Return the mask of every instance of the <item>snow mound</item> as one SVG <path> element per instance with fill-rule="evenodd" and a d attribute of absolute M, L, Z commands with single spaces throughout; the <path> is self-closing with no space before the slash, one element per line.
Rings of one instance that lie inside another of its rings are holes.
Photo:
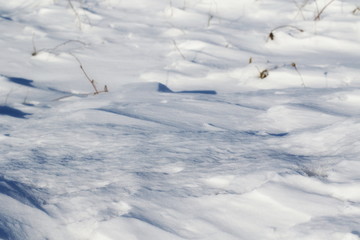
<path fill-rule="evenodd" d="M 360 160 L 360 49 L 359 0 L 312 1 L 196 0 L 136 0 L 130 1 L 108 0 L 18 0 L 2 1 L 0 12 L 0 47 L 2 51 L 0 77 L 0 240 L 131 240 L 135 239 L 270 240 L 360 240 Z"/>

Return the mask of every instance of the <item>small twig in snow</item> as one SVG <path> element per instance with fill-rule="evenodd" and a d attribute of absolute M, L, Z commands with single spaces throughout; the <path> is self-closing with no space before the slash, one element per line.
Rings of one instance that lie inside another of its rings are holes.
<path fill-rule="evenodd" d="M 355 15 L 359 15 L 360 13 L 360 7 L 356 7 L 358 8 L 356 8 L 351 12 Z"/>
<path fill-rule="evenodd" d="M 266 78 L 269 74 L 269 70 L 267 69 L 265 69 L 261 71 L 260 70 L 257 66 L 255 66 L 259 73 L 259 78 L 262 79 Z"/>
<path fill-rule="evenodd" d="M 34 38 L 34 34 L 33 32 L 32 41 L 33 49 L 32 56 L 36 56 L 38 52 L 35 45 Z"/>
<path fill-rule="evenodd" d="M 300 32 L 304 32 L 304 30 L 299 28 L 295 26 L 289 25 L 283 25 L 279 26 L 271 30 L 271 32 L 269 33 L 267 41 L 270 39 L 270 40 L 274 40 L 275 38 L 274 31 L 275 31 L 282 28 L 292 28 Z"/>
<path fill-rule="evenodd" d="M 297 65 L 296 67 L 296 63 L 292 62 L 294 63 L 291 63 L 291 65 L 296 71 L 299 75 L 302 83 L 302 85 L 305 89 L 306 86 L 303 78 L 301 74 L 298 70 Z"/>
<path fill-rule="evenodd" d="M 75 42 L 85 45 L 86 45 L 86 43 L 79 40 L 68 40 L 52 48 L 45 48 L 37 50 L 35 45 L 34 38 L 34 36 L 32 40 L 33 47 L 33 51 L 32 56 L 36 56 L 39 52 L 53 52 L 59 48 L 60 47 L 66 45 L 70 43 Z"/>
<path fill-rule="evenodd" d="M 176 41 L 174 40 L 173 39 L 173 43 L 175 47 L 184 60 L 187 59 L 185 57 L 180 50 L 177 45 Z"/>
<path fill-rule="evenodd" d="M 329 1 L 319 12 L 319 8 L 318 10 L 318 13 L 316 17 L 314 19 L 315 21 L 320 20 L 320 17 L 321 15 L 329 5 L 335 1 L 336 0 L 333 0 Z M 316 2 L 317 8 L 318 6 Z"/>
<path fill-rule="evenodd" d="M 307 3 L 300 5 L 294 0 L 293 1 L 294 3 L 297 8 L 298 8 L 298 12 L 296 16 L 295 15 L 295 19 L 299 14 L 300 13 L 303 19 L 304 21 L 305 19 L 302 9 L 303 11 L 303 9 L 306 4 Z"/>
<path fill-rule="evenodd" d="M 74 13 L 78 20 L 80 32 L 82 29 L 81 20 L 80 16 L 75 8 L 72 3 L 71 0 L 68 0 L 68 2 Z"/>
<path fill-rule="evenodd" d="M 80 61 L 74 54 L 70 53 L 77 61 L 79 63 L 80 67 L 80 68 L 89 82 L 90 82 L 94 90 L 94 95 L 105 92 L 109 92 L 108 91 L 107 85 L 104 86 L 104 90 L 100 91 L 97 88 L 95 82 L 95 80 L 91 79 L 86 72 L 83 67 L 81 62 Z"/>
<path fill-rule="evenodd" d="M 210 26 L 211 20 L 215 17 L 211 14 L 209 14 L 208 21 L 208 28 Z"/>

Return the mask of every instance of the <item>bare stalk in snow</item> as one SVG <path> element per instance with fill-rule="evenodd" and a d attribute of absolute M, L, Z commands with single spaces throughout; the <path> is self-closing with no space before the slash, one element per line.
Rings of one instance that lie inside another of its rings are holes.
<path fill-rule="evenodd" d="M 84 74 L 86 78 L 90 83 L 92 86 L 94 90 L 94 95 L 105 92 L 109 92 L 108 91 L 107 85 L 105 85 L 103 90 L 99 91 L 96 86 L 95 81 L 96 80 L 91 79 L 86 72 L 82 65 L 82 64 L 78 58 L 73 54 L 70 54 L 77 60 L 78 64 L 79 62 L 80 68 Z"/>
<path fill-rule="evenodd" d="M 314 19 L 315 21 L 320 20 L 321 15 L 325 10 L 328 6 L 331 6 L 329 5 L 335 1 L 336 0 L 331 0 L 321 9 L 319 9 L 316 1 L 315 1 L 317 6 L 317 10 L 318 12 Z"/>

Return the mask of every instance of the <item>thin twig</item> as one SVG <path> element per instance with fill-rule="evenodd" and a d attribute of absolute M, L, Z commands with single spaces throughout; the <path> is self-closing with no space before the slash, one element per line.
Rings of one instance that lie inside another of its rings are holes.
<path fill-rule="evenodd" d="M 208 21 L 208 25 L 206 26 L 210 27 L 211 20 L 215 17 L 211 14 L 209 14 Z"/>
<path fill-rule="evenodd" d="M 89 82 L 90 82 L 94 90 L 94 95 L 104 92 L 108 92 L 108 90 L 107 85 L 104 86 L 104 90 L 103 91 L 99 91 L 96 86 L 95 81 L 96 80 L 91 79 L 86 72 L 83 67 L 81 62 L 74 54 L 70 53 L 77 61 L 79 63 L 80 67 L 80 68 Z"/>
<path fill-rule="evenodd" d="M 360 13 L 360 7 L 358 7 L 356 8 L 351 12 L 355 15 L 358 15 L 356 14 Z"/>
<path fill-rule="evenodd" d="M 275 32 L 273 31 L 283 28 L 292 28 L 297 30 L 301 32 L 304 32 L 304 30 L 298 27 L 291 25 L 283 25 L 279 26 L 273 29 L 271 32 Z"/>
<path fill-rule="evenodd" d="M 180 50 L 177 45 L 176 41 L 174 40 L 173 39 L 173 43 L 175 47 L 184 60 L 187 59 L 185 57 Z"/>
<path fill-rule="evenodd" d="M 10 89 L 10 90 L 6 95 L 4 103 L 5 107 L 7 105 L 9 97 L 13 90 L 14 89 Z"/>
<path fill-rule="evenodd" d="M 319 12 L 318 10 L 318 14 L 314 19 L 315 21 L 320 20 L 320 17 L 321 15 L 329 5 L 335 1 L 336 0 L 330 0 Z"/>
<path fill-rule="evenodd" d="M 280 26 L 279 26 L 271 30 L 270 34 L 268 35 L 267 42 L 270 38 L 270 40 L 274 40 L 275 37 L 274 32 L 275 31 L 282 28 L 292 28 L 300 32 L 304 32 L 304 30 L 295 26 L 291 25 L 282 25 Z"/>
<path fill-rule="evenodd" d="M 317 0 L 314 0 L 314 1 L 318 15 L 320 11 L 319 10 L 319 6 L 317 2 Z"/>
<path fill-rule="evenodd" d="M 54 52 L 60 47 L 66 45 L 70 43 L 75 42 L 85 45 L 86 45 L 86 43 L 79 40 L 68 40 L 52 48 L 44 48 L 37 50 L 35 45 L 34 38 L 32 40 L 33 47 L 33 51 L 32 56 L 36 56 L 39 52 Z"/>
<path fill-rule="evenodd" d="M 170 12 L 171 10 L 170 16 L 173 16 L 173 7 L 172 0 L 170 0 L 169 5 L 170 3 Z"/>
<path fill-rule="evenodd" d="M 211 23 L 211 22 L 218 13 L 218 6 L 216 1 L 213 1 L 209 10 L 208 25 L 209 28 Z M 215 7 L 215 13 L 212 11 L 213 5 L 214 3 Z"/>
<path fill-rule="evenodd" d="M 297 65 L 296 67 L 296 63 L 291 63 L 291 65 L 296 71 L 300 77 L 300 78 L 302 82 L 302 85 L 305 89 L 306 86 L 303 78 L 301 74 L 298 70 Z"/>
<path fill-rule="evenodd" d="M 68 0 L 68 2 L 74 13 L 78 20 L 79 24 L 79 29 L 82 30 L 81 19 L 77 11 L 73 5 L 71 1 L 72 0 Z"/>
<path fill-rule="evenodd" d="M 293 0 L 293 1 L 295 5 L 298 9 L 298 12 L 296 16 L 295 15 L 295 19 L 298 15 L 300 13 L 304 21 L 305 19 L 302 9 L 305 5 L 300 6 L 295 0 Z"/>
<path fill-rule="evenodd" d="M 58 45 L 51 49 L 49 49 L 47 50 L 54 51 L 58 48 L 62 46 L 66 45 L 70 43 L 75 42 L 79 43 L 83 45 L 87 45 L 86 43 L 79 40 L 68 40 Z"/>
<path fill-rule="evenodd" d="M 34 36 L 34 32 L 32 38 L 33 51 L 32 56 L 38 55 L 37 54 L 38 52 L 35 45 Z"/>

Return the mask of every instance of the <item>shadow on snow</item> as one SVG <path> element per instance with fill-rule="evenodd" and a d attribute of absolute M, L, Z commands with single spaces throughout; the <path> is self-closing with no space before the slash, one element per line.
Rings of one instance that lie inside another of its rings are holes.
<path fill-rule="evenodd" d="M 198 94 L 205 94 L 216 95 L 217 93 L 216 91 L 212 90 L 199 90 L 183 91 L 177 91 L 175 92 L 170 89 L 165 85 L 160 83 L 158 83 L 158 92 L 171 93 L 181 93 Z"/>
<path fill-rule="evenodd" d="M 10 77 L 5 77 L 9 80 L 8 81 L 21 85 L 34 88 L 36 87 L 32 84 L 33 82 L 33 80 L 25 79 L 26 78 Z"/>
<path fill-rule="evenodd" d="M 32 189 L 28 186 L 22 183 L 15 181 L 6 179 L 5 177 L 0 175 L 0 194 L 3 194 L 12 198 L 24 204 L 38 209 L 44 212 L 46 212 L 42 206 L 43 201 L 38 198 L 33 195 L 35 195 Z M 0 230 L 0 237 L 1 235 L 1 228 Z"/>
<path fill-rule="evenodd" d="M 5 115 L 17 118 L 21 118 L 25 119 L 27 115 L 31 115 L 30 113 L 26 113 L 22 111 L 15 108 L 14 108 L 7 106 L 0 105 L 0 115 Z"/>

